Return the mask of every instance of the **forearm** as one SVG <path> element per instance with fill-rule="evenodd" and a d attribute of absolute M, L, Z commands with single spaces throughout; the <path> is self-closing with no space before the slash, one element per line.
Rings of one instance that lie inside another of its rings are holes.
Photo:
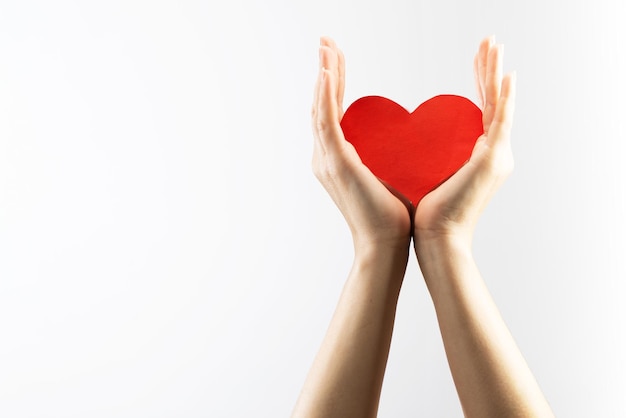
<path fill-rule="evenodd" d="M 367 417 L 376 415 L 381 388 L 391 340 L 397 301 L 408 258 L 408 249 L 389 253 L 381 252 L 358 255 L 345 285 L 325 338 L 312 366 L 292 416 L 297 417 Z"/>
<path fill-rule="evenodd" d="M 434 303 L 449 364 L 464 412 L 467 417 L 553 417 L 552 412 L 498 310 L 478 270 L 468 245 L 453 239 L 416 243 L 416 250 L 422 271 Z"/>

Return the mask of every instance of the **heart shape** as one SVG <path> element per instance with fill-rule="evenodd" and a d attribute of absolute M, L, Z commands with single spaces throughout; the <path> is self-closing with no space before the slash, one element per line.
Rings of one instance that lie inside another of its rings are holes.
<path fill-rule="evenodd" d="M 353 144 L 363 163 L 380 179 L 407 198 L 416 206 L 423 197 L 446 180 L 462 167 L 469 159 L 476 141 L 483 131 L 481 110 L 467 98 L 454 95 L 438 95 L 424 102 L 411 113 L 390 99 L 378 96 L 367 96 L 359 99 L 349 106 L 341 121 L 341 127 L 347 140 Z"/>

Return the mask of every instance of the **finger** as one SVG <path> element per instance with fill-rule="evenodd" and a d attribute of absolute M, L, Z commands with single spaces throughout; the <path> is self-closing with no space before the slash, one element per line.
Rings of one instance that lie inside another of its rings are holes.
<path fill-rule="evenodd" d="M 495 42 L 494 35 L 486 38 L 481 41 L 477 55 L 478 61 L 478 75 L 481 93 L 483 98 L 483 105 L 484 107 L 485 87 L 485 82 L 487 63 L 488 52 L 491 47 Z"/>
<path fill-rule="evenodd" d="M 331 38 L 327 37 L 321 37 L 321 48 L 328 49 L 322 56 L 323 61 L 321 63 L 323 68 L 325 68 L 333 72 L 338 83 L 340 82 L 341 75 L 339 70 L 340 64 L 339 50 L 335 42 Z M 336 92 L 339 94 L 339 87 Z"/>
<path fill-rule="evenodd" d="M 321 37 L 320 47 L 326 49 L 331 53 L 325 54 L 325 61 L 321 62 L 323 67 L 337 73 L 338 60 L 337 53 L 337 47 L 335 43 L 331 38 L 327 37 Z"/>
<path fill-rule="evenodd" d="M 516 73 L 514 72 L 506 75 L 502 81 L 501 92 L 487 139 L 490 146 L 494 146 L 509 141 L 513 120 L 516 91 Z"/>
<path fill-rule="evenodd" d="M 474 78 L 477 92 L 479 100 L 479 105 L 480 109 L 484 109 L 484 97 L 481 85 L 478 66 L 478 53 L 474 58 Z"/>
<path fill-rule="evenodd" d="M 495 112 L 496 106 L 498 102 L 502 80 L 502 69 L 503 45 L 499 44 L 491 47 L 488 53 L 485 80 L 485 106 L 483 112 L 483 122 L 484 132 L 488 133 Z"/>
<path fill-rule="evenodd" d="M 331 70 L 326 68 L 322 68 L 321 73 L 316 122 L 316 131 L 322 145 L 326 151 L 339 148 L 343 139 L 343 133 L 339 124 L 338 113 L 336 98 L 336 89 L 337 85 L 336 74 Z M 323 56 L 329 51 L 324 50 Z"/>
<path fill-rule="evenodd" d="M 333 45 L 333 41 L 327 37 L 320 37 L 319 56 L 319 70 L 314 95 L 314 100 L 312 112 L 312 120 L 315 143 L 314 145 L 324 154 L 326 153 L 326 146 L 323 139 L 320 134 L 320 125 L 326 126 L 327 122 L 321 120 L 320 110 L 322 106 L 320 102 L 322 100 L 321 95 L 321 90 L 323 87 L 323 82 L 325 69 L 327 70 L 332 63 L 332 55 L 331 46 Z"/>
<path fill-rule="evenodd" d="M 317 104 L 319 95 L 319 91 L 322 63 L 322 54 L 321 45 L 318 50 L 318 74 L 314 88 L 313 102 L 312 111 L 312 115 L 315 116 L 317 108 Z"/>
<path fill-rule="evenodd" d="M 338 47 L 333 39 L 329 37 L 321 37 L 321 45 L 329 47 L 334 53 L 336 57 L 336 66 L 334 60 L 328 63 L 328 68 L 336 73 L 337 85 L 337 95 L 336 99 L 338 104 L 338 111 L 339 121 L 343 116 L 343 103 L 345 84 L 345 59 L 342 51 Z"/>
<path fill-rule="evenodd" d="M 322 82 L 322 70 L 320 67 L 316 81 L 314 91 L 314 97 L 312 107 L 312 114 L 311 118 L 313 134 L 314 138 L 314 153 L 317 153 L 319 151 L 324 155 L 326 151 L 321 141 L 318 132 L 317 125 L 318 127 L 319 110 L 320 90 Z"/>
<path fill-rule="evenodd" d="M 329 71 L 335 75 L 335 79 L 339 78 L 338 77 L 338 73 L 337 69 L 338 65 L 338 57 L 336 52 L 330 47 L 323 44 L 320 48 L 320 60 L 321 68 L 325 69 Z"/>
<path fill-rule="evenodd" d="M 338 75 L 337 98 L 337 103 L 339 114 L 338 116 L 340 121 L 343 117 L 343 104 L 345 85 L 345 58 L 343 52 L 337 48 L 338 58 Z"/>
<path fill-rule="evenodd" d="M 314 111 L 317 107 L 317 103 L 319 95 L 319 90 L 320 82 L 321 78 L 322 68 L 324 68 L 324 55 L 323 48 L 326 44 L 326 40 L 325 37 L 320 37 L 320 42 L 318 50 L 318 76 L 315 87 L 314 96 Z"/>
<path fill-rule="evenodd" d="M 320 45 L 318 49 L 318 73 L 314 87 L 312 108 L 311 112 L 311 116 L 312 128 L 314 136 L 314 153 L 318 150 L 325 154 L 325 150 L 323 146 L 320 141 L 317 129 L 317 125 L 320 91 L 321 82 L 322 78 L 323 58 L 322 43 L 323 45 L 323 38 L 320 38 Z"/>
<path fill-rule="evenodd" d="M 333 49 L 337 48 L 336 47 L 336 44 L 332 38 L 325 36 L 320 37 L 321 45 L 327 46 Z"/>

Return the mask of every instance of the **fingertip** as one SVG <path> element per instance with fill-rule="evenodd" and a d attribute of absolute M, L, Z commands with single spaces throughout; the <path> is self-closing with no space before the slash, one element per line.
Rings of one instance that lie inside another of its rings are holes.
<path fill-rule="evenodd" d="M 482 39 L 479 45 L 479 49 L 485 48 L 488 49 L 495 44 L 495 35 L 493 34 L 490 35 Z"/>
<path fill-rule="evenodd" d="M 504 49 L 504 45 L 502 44 L 494 44 L 489 47 L 488 54 L 496 57 L 499 59 L 501 59 L 503 55 Z"/>
<path fill-rule="evenodd" d="M 494 41 L 493 36 L 484 38 L 480 43 L 477 54 L 480 66 L 485 66 L 488 59 L 489 52 Z"/>
<path fill-rule="evenodd" d="M 504 96 L 511 97 L 515 92 L 516 79 L 517 79 L 516 71 L 512 71 L 504 76 L 502 82 L 503 86 L 502 87 L 502 91 L 501 95 Z"/>
<path fill-rule="evenodd" d="M 322 36 L 320 39 L 320 45 L 329 47 L 329 48 L 333 49 L 337 49 L 337 47 L 335 42 L 331 37 L 327 36 Z"/>
<path fill-rule="evenodd" d="M 510 84 L 513 85 L 516 83 L 517 75 L 516 71 L 515 70 L 510 72 L 506 75 L 508 77 L 509 81 Z"/>

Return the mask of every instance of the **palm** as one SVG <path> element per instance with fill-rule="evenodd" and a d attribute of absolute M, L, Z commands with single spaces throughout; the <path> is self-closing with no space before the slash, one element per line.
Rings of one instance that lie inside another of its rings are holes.
<path fill-rule="evenodd" d="M 415 211 L 414 220 L 415 234 L 442 234 L 464 226 L 469 218 L 473 218 L 477 211 L 481 210 L 489 197 L 484 188 L 477 187 L 476 180 L 480 173 L 481 164 L 486 154 L 486 137 L 483 133 L 477 142 L 469 162 L 436 189 L 425 196 L 419 203 Z M 474 201 L 481 204 L 473 204 Z"/>
<path fill-rule="evenodd" d="M 345 140 L 343 148 L 344 169 L 349 170 L 351 174 L 344 177 L 350 180 L 343 184 L 343 188 L 348 190 L 347 194 L 336 195 L 329 189 L 331 195 L 344 215 L 356 235 L 376 236 L 377 240 L 389 242 L 410 241 L 411 230 L 410 203 L 398 193 L 390 187 L 386 187 L 362 162 L 353 146 Z"/>

